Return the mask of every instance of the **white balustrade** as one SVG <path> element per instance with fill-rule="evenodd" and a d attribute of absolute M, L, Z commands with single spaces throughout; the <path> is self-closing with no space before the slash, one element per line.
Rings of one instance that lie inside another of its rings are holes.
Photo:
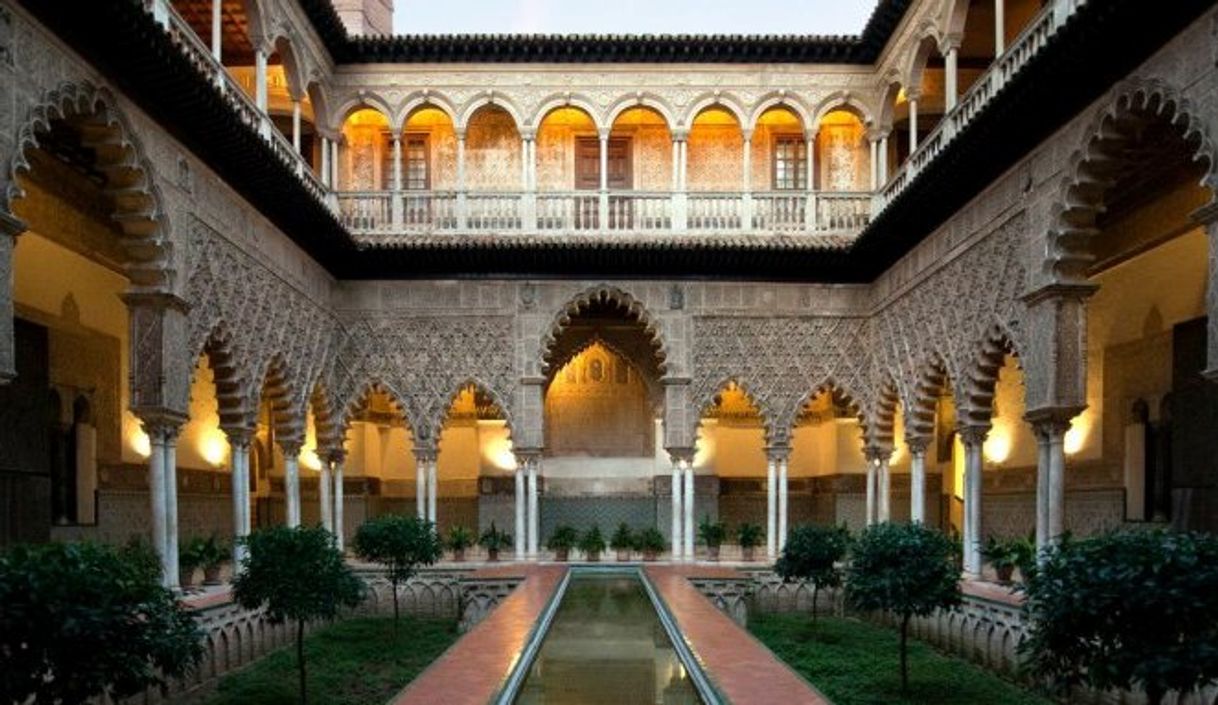
<path fill-rule="evenodd" d="M 672 227 L 672 197 L 670 193 L 652 192 L 631 192 L 610 193 L 608 208 L 608 229 L 616 231 L 651 232 L 669 231 Z"/>
<path fill-rule="evenodd" d="M 690 231 L 707 231 L 711 232 L 740 231 L 743 227 L 742 217 L 744 196 L 740 193 L 722 192 L 689 193 L 687 211 L 687 226 Z"/>
<path fill-rule="evenodd" d="M 817 233 L 842 233 L 859 232 L 869 224 L 871 217 L 871 194 L 866 192 L 824 192 L 816 194 L 816 215 L 815 228 Z"/>
<path fill-rule="evenodd" d="M 518 193 L 469 193 L 466 198 L 466 229 L 477 231 L 510 232 L 523 230 L 522 215 L 522 195 Z"/>
<path fill-rule="evenodd" d="M 800 232 L 806 229 L 806 211 L 808 203 L 808 194 L 804 192 L 766 192 L 752 194 L 753 206 L 753 229 L 760 232 Z"/>
<path fill-rule="evenodd" d="M 385 233 L 391 231 L 391 192 L 343 192 L 339 194 L 338 201 L 340 222 L 350 231 L 368 233 Z"/>

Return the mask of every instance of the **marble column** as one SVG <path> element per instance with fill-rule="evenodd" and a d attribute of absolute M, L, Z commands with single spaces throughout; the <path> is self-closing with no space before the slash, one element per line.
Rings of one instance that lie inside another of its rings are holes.
<path fill-rule="evenodd" d="M 918 145 L 918 98 L 916 95 L 908 94 L 909 126 L 909 137 L 910 149 L 909 153 L 911 157 L 917 151 Z"/>
<path fill-rule="evenodd" d="M 788 458 L 784 453 L 778 459 L 778 550 L 783 551 L 787 539 L 788 525 Z"/>
<path fill-rule="evenodd" d="M 958 48 L 955 46 L 950 46 L 946 52 L 945 61 L 945 103 L 946 111 L 949 112 L 957 106 L 958 98 Z"/>
<path fill-rule="evenodd" d="M 742 204 L 742 227 L 747 230 L 752 228 L 754 209 L 752 195 L 752 131 L 745 129 L 742 133 Z"/>
<path fill-rule="evenodd" d="M 332 451 L 331 455 L 333 471 L 333 510 L 332 515 L 336 547 L 341 551 L 345 548 L 344 507 L 345 495 L 343 481 L 344 477 L 345 451 Z"/>
<path fill-rule="evenodd" d="M 695 499 L 695 476 L 692 462 L 688 459 L 682 459 L 684 479 L 684 525 L 682 535 L 684 546 L 683 554 L 685 560 L 693 560 L 695 556 L 695 541 L 696 531 L 694 507 Z"/>
<path fill-rule="evenodd" d="M 514 475 L 515 484 L 514 489 L 515 520 L 513 536 L 514 540 L 515 556 L 517 560 L 524 560 L 526 553 L 526 511 L 525 480 L 527 460 L 518 457 Z"/>
<path fill-rule="evenodd" d="M 336 190 L 331 181 L 330 156 L 330 142 L 328 137 L 322 137 L 320 143 L 321 147 L 320 166 L 320 178 L 323 186 Z"/>
<path fill-rule="evenodd" d="M 268 104 L 268 88 L 267 83 L 268 61 L 268 55 L 266 51 L 261 49 L 255 49 L 255 98 L 256 106 L 263 116 L 267 116 Z"/>
<path fill-rule="evenodd" d="M 539 514 L 539 489 L 538 484 L 539 458 L 531 458 L 528 464 L 528 475 L 527 479 L 528 489 L 528 553 L 530 558 L 536 559 L 539 553 L 539 531 L 540 527 Z"/>
<path fill-rule="evenodd" d="M 777 481 L 776 458 L 772 453 L 767 460 L 767 522 L 766 527 L 767 549 L 767 555 L 771 560 L 777 557 Z"/>
<path fill-rule="evenodd" d="M 301 154 L 301 101 L 298 99 L 292 99 L 293 108 L 292 117 L 292 142 L 294 150 L 297 154 Z"/>
<path fill-rule="evenodd" d="M 906 446 L 909 450 L 911 457 L 911 492 L 910 519 L 911 523 L 925 523 L 926 493 L 926 479 L 925 462 L 926 452 L 931 439 L 926 437 L 906 438 Z"/>
<path fill-rule="evenodd" d="M 1033 424 L 1033 430 L 1037 443 L 1037 461 L 1036 520 L 1036 546 L 1038 553 L 1048 544 L 1048 501 L 1050 473 L 1049 439 L 1042 424 Z"/>
<path fill-rule="evenodd" d="M 960 430 L 960 436 L 964 447 L 965 461 L 963 560 L 964 571 L 972 575 L 980 575 L 982 567 L 981 552 L 983 537 L 982 515 L 983 479 L 983 446 L 985 438 L 989 431 L 989 427 L 967 427 Z"/>
<path fill-rule="evenodd" d="M 888 143 L 888 132 L 884 132 L 881 136 L 878 151 L 878 189 L 882 189 L 888 183 L 888 154 L 889 150 Z"/>
<path fill-rule="evenodd" d="M 427 485 L 426 464 L 424 459 L 420 456 L 416 455 L 415 461 L 416 473 L 416 503 L 417 517 L 420 519 L 426 519 L 427 513 L 426 505 Z"/>
<path fill-rule="evenodd" d="M 683 480 L 681 462 L 678 457 L 672 457 L 671 465 L 671 555 L 674 560 L 683 556 L 683 547 L 682 528 L 684 523 L 683 518 Z"/>
<path fill-rule="evenodd" d="M 167 540 L 167 517 L 165 474 L 164 432 L 159 424 L 146 422 L 142 426 L 149 439 L 150 450 L 148 472 L 149 497 L 151 508 L 152 530 L 152 546 L 160 558 L 162 573 L 162 581 L 165 586 L 177 585 L 176 571 L 171 569 Z"/>
<path fill-rule="evenodd" d="M 994 0 L 995 40 L 995 54 L 996 58 L 1001 56 L 1005 51 L 1005 0 Z"/>
<path fill-rule="evenodd" d="M 427 460 L 427 518 L 433 525 L 437 525 L 437 503 L 438 489 L 437 474 L 438 470 L 437 465 L 437 457 L 433 455 Z"/>
<path fill-rule="evenodd" d="M 319 504 L 321 523 L 326 530 L 333 533 L 333 521 L 331 491 L 331 462 L 323 457 L 319 473 Z"/>
<path fill-rule="evenodd" d="M 869 138 L 868 140 L 870 151 L 870 189 L 874 191 L 878 190 L 879 184 L 879 160 L 878 156 L 879 150 L 879 144 L 877 139 Z"/>
<path fill-rule="evenodd" d="M 286 509 L 286 525 L 290 527 L 297 527 L 301 525 L 301 505 L 299 467 L 299 455 L 301 447 L 300 440 L 285 440 L 281 439 L 280 444 L 284 457 L 284 485 Z"/>
<path fill-rule="evenodd" d="M 222 42 L 223 38 L 222 29 L 222 10 L 223 0 L 212 0 L 211 15 L 211 52 L 213 57 L 217 63 L 222 63 Z"/>
<path fill-rule="evenodd" d="M 249 457 L 252 434 L 249 429 L 233 429 L 226 432 L 230 447 L 230 456 L 231 488 L 233 516 L 233 556 L 234 566 L 240 566 L 247 552 L 242 540 L 248 535 L 249 495 Z"/>
<path fill-rule="evenodd" d="M 865 510 L 866 514 L 865 523 L 868 527 L 876 522 L 877 512 L 877 484 L 878 460 L 869 452 L 866 456 L 866 465 L 867 469 L 866 478 L 866 501 Z"/>
<path fill-rule="evenodd" d="M 166 507 L 166 544 L 171 585 L 176 588 L 179 584 L 179 526 L 176 457 L 176 446 L 181 423 L 166 426 L 163 440 Z"/>
<path fill-rule="evenodd" d="M 886 449 L 878 453 L 876 462 L 877 466 L 877 512 L 876 517 L 878 522 L 882 523 L 891 521 L 891 492 L 890 471 L 891 451 Z"/>

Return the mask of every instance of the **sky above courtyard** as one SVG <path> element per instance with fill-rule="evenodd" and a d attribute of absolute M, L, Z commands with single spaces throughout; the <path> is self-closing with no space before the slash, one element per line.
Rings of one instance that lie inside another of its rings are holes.
<path fill-rule="evenodd" d="M 876 0 L 609 0 L 593 3 L 581 3 L 570 0 L 395 0 L 394 30 L 399 34 L 496 33 L 685 34 L 858 34 L 876 5 Z"/>

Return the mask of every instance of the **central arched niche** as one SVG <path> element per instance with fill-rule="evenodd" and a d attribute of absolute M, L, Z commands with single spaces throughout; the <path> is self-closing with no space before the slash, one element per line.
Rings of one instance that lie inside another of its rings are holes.
<path fill-rule="evenodd" d="M 544 408 L 545 420 L 547 494 L 581 495 L 651 495 L 653 475 L 668 470 L 668 463 L 657 443 L 663 394 L 659 384 L 660 364 L 654 337 L 633 312 L 613 298 L 591 302 L 571 317 L 549 348 Z"/>

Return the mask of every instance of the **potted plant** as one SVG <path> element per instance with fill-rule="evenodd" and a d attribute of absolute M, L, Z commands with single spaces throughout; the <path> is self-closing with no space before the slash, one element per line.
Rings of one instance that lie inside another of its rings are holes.
<path fill-rule="evenodd" d="M 759 525 L 745 522 L 741 524 L 737 530 L 737 534 L 738 542 L 741 548 L 743 561 L 753 561 L 755 558 L 755 548 L 760 545 L 764 535 L 762 527 Z"/>
<path fill-rule="evenodd" d="M 605 548 L 606 542 L 598 526 L 594 525 L 580 537 L 578 547 L 585 555 L 587 561 L 594 562 L 599 562 L 601 553 Z"/>
<path fill-rule="evenodd" d="M 194 575 L 196 570 L 203 562 L 202 550 L 203 542 L 201 538 L 197 537 L 179 544 L 179 584 L 182 589 L 192 588 L 194 582 Z"/>
<path fill-rule="evenodd" d="M 636 547 L 643 555 L 644 561 L 651 562 L 657 560 L 658 555 L 665 549 L 666 543 L 663 535 L 656 527 L 652 526 L 644 529 L 636 536 Z"/>
<path fill-rule="evenodd" d="M 617 553 L 617 561 L 622 562 L 629 561 L 631 556 L 631 552 L 635 544 L 635 538 L 628 525 L 622 521 L 611 538 L 610 545 Z"/>
<path fill-rule="evenodd" d="M 479 543 L 487 552 L 487 556 L 488 560 L 493 562 L 498 560 L 499 551 L 511 544 L 511 536 L 504 531 L 497 529 L 496 524 L 492 521 L 490 527 L 480 536 Z"/>
<path fill-rule="evenodd" d="M 230 554 L 229 547 L 218 541 L 217 536 L 213 535 L 200 542 L 198 550 L 198 555 L 204 574 L 203 586 L 211 586 L 220 584 L 220 571 L 223 564 L 228 558 Z"/>
<path fill-rule="evenodd" d="M 701 540 L 706 544 L 708 552 L 708 558 L 716 562 L 719 558 L 720 547 L 727 533 L 725 525 L 721 522 L 710 522 L 709 515 L 705 515 L 699 526 L 698 534 Z"/>
<path fill-rule="evenodd" d="M 579 536 L 573 527 L 566 525 L 561 525 L 555 529 L 554 533 L 550 537 L 547 542 L 547 548 L 555 553 L 555 557 L 557 561 L 564 562 L 568 561 L 570 550 L 577 546 Z"/>
<path fill-rule="evenodd" d="M 447 543 L 448 547 L 452 552 L 452 560 L 455 562 L 461 562 L 465 560 L 465 551 L 474 544 L 474 538 L 471 532 L 465 527 L 461 525 L 456 525 L 450 529 Z"/>
<path fill-rule="evenodd" d="M 1015 568 L 1020 568 L 1025 575 L 1035 558 L 1035 548 L 1034 539 L 1021 537 L 1006 539 L 999 539 L 991 535 L 981 552 L 983 556 L 995 570 L 998 581 L 1005 584 L 1011 582 Z"/>

